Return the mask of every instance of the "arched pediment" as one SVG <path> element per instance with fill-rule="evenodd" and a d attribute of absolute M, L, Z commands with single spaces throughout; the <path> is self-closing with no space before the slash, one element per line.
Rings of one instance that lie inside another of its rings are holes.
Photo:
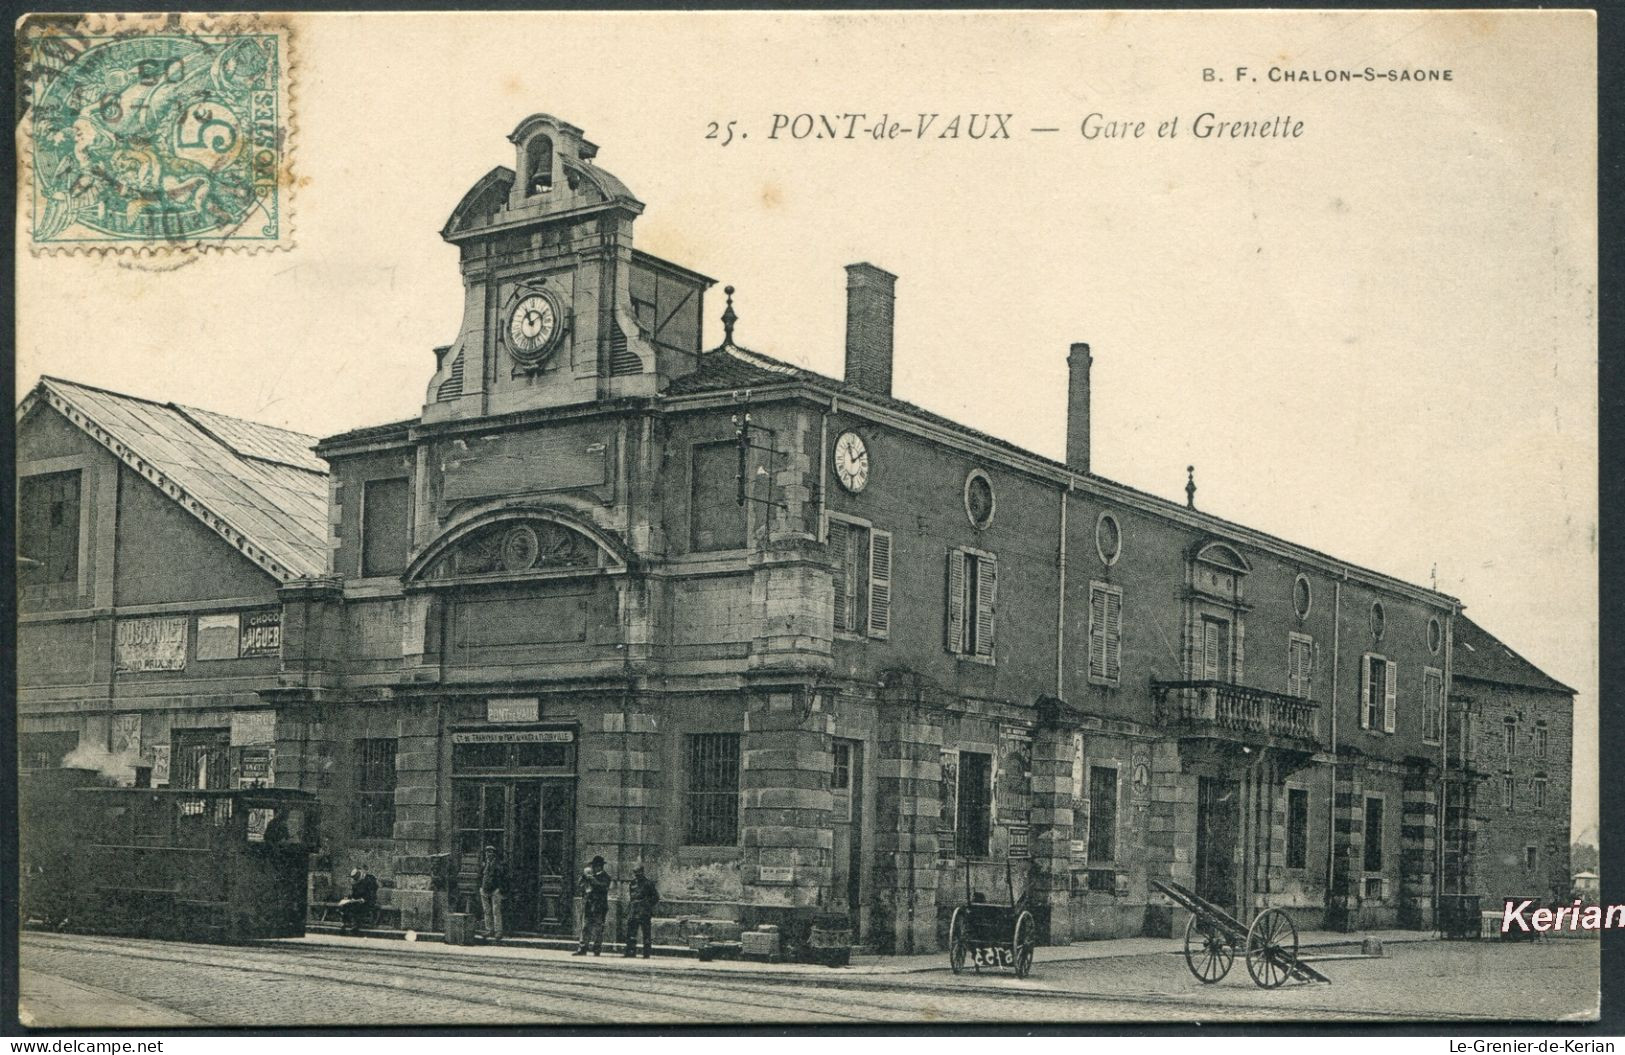
<path fill-rule="evenodd" d="M 476 182 L 457 205 L 442 231 L 444 237 L 469 230 L 491 226 L 506 206 L 515 177 L 514 171 L 504 166 L 497 166 Z"/>
<path fill-rule="evenodd" d="M 631 555 L 615 537 L 560 510 L 531 507 L 505 508 L 472 515 L 452 525 L 411 563 L 404 578 L 407 583 L 427 584 L 456 581 L 545 577 L 564 574 L 588 574 L 626 568 Z"/>
<path fill-rule="evenodd" d="M 1201 544 L 1195 549 L 1193 560 L 1199 563 L 1208 564 L 1238 575 L 1245 575 L 1251 572 L 1251 565 L 1241 553 L 1228 543 L 1214 540 Z"/>

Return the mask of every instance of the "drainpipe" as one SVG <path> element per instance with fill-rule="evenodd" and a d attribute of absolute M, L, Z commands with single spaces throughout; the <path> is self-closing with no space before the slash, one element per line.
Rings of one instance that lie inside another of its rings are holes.
<path fill-rule="evenodd" d="M 829 409 L 821 413 L 818 470 L 818 513 L 817 538 L 820 544 L 827 542 L 827 479 L 828 433 L 829 418 L 837 411 L 837 396 L 831 395 Z"/>
<path fill-rule="evenodd" d="M 1440 930 L 1439 918 L 1440 902 L 1444 893 L 1444 872 L 1448 793 L 1449 719 L 1453 669 L 1453 636 L 1454 622 L 1460 607 L 1453 603 L 1446 621 L 1443 641 L 1444 667 L 1440 706 L 1440 762 L 1439 799 L 1436 805 L 1436 874 L 1434 886 L 1434 930 Z M 1461 893 L 1461 877 L 1458 871 L 1457 894 Z"/>
<path fill-rule="evenodd" d="M 1066 489 L 1061 492 L 1059 525 L 1058 568 L 1058 580 L 1057 647 L 1055 681 L 1055 698 L 1064 699 L 1065 620 L 1067 576 L 1067 536 L 1068 496 L 1073 488 L 1074 480 L 1069 477 Z"/>
<path fill-rule="evenodd" d="M 1346 567 L 1342 579 L 1334 582 L 1334 611 L 1332 673 L 1330 708 L 1330 752 L 1331 758 L 1328 803 L 1328 870 L 1326 879 L 1327 903 L 1330 908 L 1335 875 L 1336 843 L 1336 767 L 1338 698 L 1340 651 L 1341 589 L 1348 576 Z"/>

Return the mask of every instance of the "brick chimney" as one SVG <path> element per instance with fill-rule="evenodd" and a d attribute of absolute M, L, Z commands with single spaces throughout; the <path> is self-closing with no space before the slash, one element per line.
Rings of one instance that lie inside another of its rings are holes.
<path fill-rule="evenodd" d="M 1092 359 L 1088 343 L 1073 343 L 1068 359 L 1069 375 L 1066 444 L 1066 464 L 1075 470 L 1086 473 L 1090 471 L 1090 375 Z"/>
<path fill-rule="evenodd" d="M 848 278 L 845 378 L 847 382 L 865 390 L 887 396 L 891 396 L 895 291 L 896 276 L 869 263 L 858 263 L 846 266 Z"/>

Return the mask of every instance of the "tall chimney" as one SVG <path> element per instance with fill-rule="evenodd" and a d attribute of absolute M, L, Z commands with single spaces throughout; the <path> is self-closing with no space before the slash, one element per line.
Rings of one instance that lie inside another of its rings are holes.
<path fill-rule="evenodd" d="M 848 264 L 845 381 L 862 389 L 890 397 L 892 390 L 893 338 L 896 276 L 868 263 Z"/>
<path fill-rule="evenodd" d="M 1086 473 L 1090 472 L 1090 375 L 1092 359 L 1088 343 L 1073 343 L 1068 360 L 1069 373 L 1067 418 L 1066 463 L 1072 469 Z"/>

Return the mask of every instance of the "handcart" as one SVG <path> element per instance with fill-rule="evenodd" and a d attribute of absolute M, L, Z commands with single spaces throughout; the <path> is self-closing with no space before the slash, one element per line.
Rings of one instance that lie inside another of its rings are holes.
<path fill-rule="evenodd" d="M 1278 908 L 1267 909 L 1255 916 L 1250 926 L 1245 926 L 1231 914 L 1177 883 L 1154 879 L 1151 884 L 1190 913 L 1185 932 L 1184 957 L 1190 972 L 1204 984 L 1215 984 L 1228 974 L 1238 950 L 1242 950 L 1250 976 L 1259 988 L 1275 989 L 1290 979 L 1301 983 L 1320 982 L 1330 984 L 1330 980 L 1299 957 L 1297 928 L 1286 911 Z"/>
<path fill-rule="evenodd" d="M 950 966 L 955 974 L 961 973 L 968 964 L 977 974 L 984 968 L 1011 968 L 1018 979 L 1026 977 L 1031 969 L 1037 938 L 1036 922 L 1033 914 L 1024 907 L 1026 891 L 1020 900 L 1015 898 L 1010 863 L 1006 858 L 1006 877 L 1010 904 L 989 904 L 971 889 L 970 861 L 965 864 L 965 903 L 954 909 L 949 926 L 949 952 Z"/>

